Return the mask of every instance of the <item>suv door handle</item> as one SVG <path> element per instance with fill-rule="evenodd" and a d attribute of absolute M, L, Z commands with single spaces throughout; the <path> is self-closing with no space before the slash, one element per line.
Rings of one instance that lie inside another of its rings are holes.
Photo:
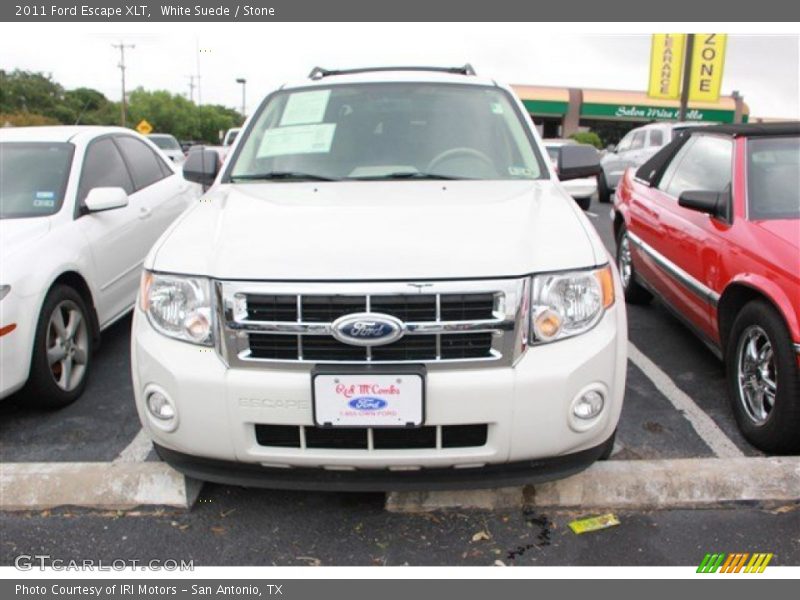
<path fill-rule="evenodd" d="M 152 212 L 149 208 L 145 207 L 141 207 L 138 216 L 138 218 L 143 220 L 148 218 L 152 216 Z"/>

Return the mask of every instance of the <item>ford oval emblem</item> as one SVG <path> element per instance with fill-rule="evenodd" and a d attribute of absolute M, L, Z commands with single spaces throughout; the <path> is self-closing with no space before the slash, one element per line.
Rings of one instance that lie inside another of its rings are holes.
<path fill-rule="evenodd" d="M 348 403 L 351 408 L 361 411 L 374 411 L 383 409 L 389 404 L 381 398 L 366 396 L 351 399 Z"/>
<path fill-rule="evenodd" d="M 399 339 L 404 334 L 404 324 L 398 319 L 389 315 L 374 313 L 356 313 L 341 317 L 332 323 L 332 334 L 335 339 L 344 343 L 359 346 L 375 346 L 389 344 Z"/>

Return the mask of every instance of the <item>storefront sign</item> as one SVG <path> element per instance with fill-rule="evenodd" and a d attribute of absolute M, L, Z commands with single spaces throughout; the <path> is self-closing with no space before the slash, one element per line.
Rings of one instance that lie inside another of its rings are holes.
<path fill-rule="evenodd" d="M 597 118 L 626 119 L 640 121 L 663 120 L 677 120 L 679 116 L 679 107 L 667 107 L 632 105 L 598 104 L 586 103 L 581 106 L 581 118 Z M 733 111 L 713 109 L 702 109 L 689 108 L 686 117 L 690 121 L 706 121 L 728 123 L 733 122 L 734 115 Z"/>
<path fill-rule="evenodd" d="M 698 33 L 694 37 L 689 95 L 690 101 L 705 102 L 715 102 L 719 100 L 724 65 L 726 42 L 726 34 Z"/>
<path fill-rule="evenodd" d="M 683 65 L 686 34 L 654 34 L 652 38 L 649 85 L 648 90 L 648 96 L 652 98 L 667 99 L 678 99 L 680 95 L 682 70 Z"/>

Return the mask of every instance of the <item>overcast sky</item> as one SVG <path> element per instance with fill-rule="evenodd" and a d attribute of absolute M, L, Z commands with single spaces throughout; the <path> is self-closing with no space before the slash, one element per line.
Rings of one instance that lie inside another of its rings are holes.
<path fill-rule="evenodd" d="M 293 23 L 169 24 L 158 23 L 108 24 L 4 24 L 0 24 L 0 69 L 17 68 L 47 72 L 67 88 L 85 86 L 97 89 L 113 100 L 120 98 L 119 55 L 110 45 L 120 40 L 137 45 L 127 53 L 128 88 L 165 89 L 188 96 L 190 74 L 200 71 L 202 102 L 218 103 L 237 108 L 241 106 L 241 88 L 234 78 L 247 77 L 247 110 L 252 110 L 263 95 L 286 81 L 305 77 L 313 66 L 340 67 L 402 64 L 457 65 L 470 61 L 480 73 L 508 83 L 638 90 L 646 89 L 649 65 L 650 37 L 642 34 L 598 35 L 570 34 L 570 27 L 545 24 L 415 24 L 393 23 L 338 24 Z M 722 94 L 739 89 L 755 116 L 800 118 L 800 36 L 784 35 L 729 35 Z"/>

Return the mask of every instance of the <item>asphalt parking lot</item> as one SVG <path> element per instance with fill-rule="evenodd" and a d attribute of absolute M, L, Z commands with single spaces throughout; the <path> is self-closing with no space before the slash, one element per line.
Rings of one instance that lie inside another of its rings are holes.
<path fill-rule="evenodd" d="M 726 397 L 723 366 L 701 343 L 655 300 L 650 306 L 628 306 L 630 341 L 653 365 L 644 365 L 640 359 L 629 361 L 626 396 L 613 459 L 622 460 L 757 455 L 762 454 L 746 442 L 739 433 Z M 96 355 L 95 370 L 84 395 L 79 401 L 60 411 L 50 412 L 27 409 L 24 394 L 18 394 L 0 403 L 0 456 L 3 462 L 109 462 L 124 456 L 138 460 L 154 458 L 142 436 L 137 437 L 140 429 L 133 401 L 129 362 L 130 318 L 124 318 L 104 333 L 101 349 Z M 609 205 L 594 202 L 588 214 L 609 249 L 613 250 Z M 665 374 L 677 387 L 659 390 L 657 384 Z M 687 396 L 691 406 L 687 412 L 685 403 Z"/>

